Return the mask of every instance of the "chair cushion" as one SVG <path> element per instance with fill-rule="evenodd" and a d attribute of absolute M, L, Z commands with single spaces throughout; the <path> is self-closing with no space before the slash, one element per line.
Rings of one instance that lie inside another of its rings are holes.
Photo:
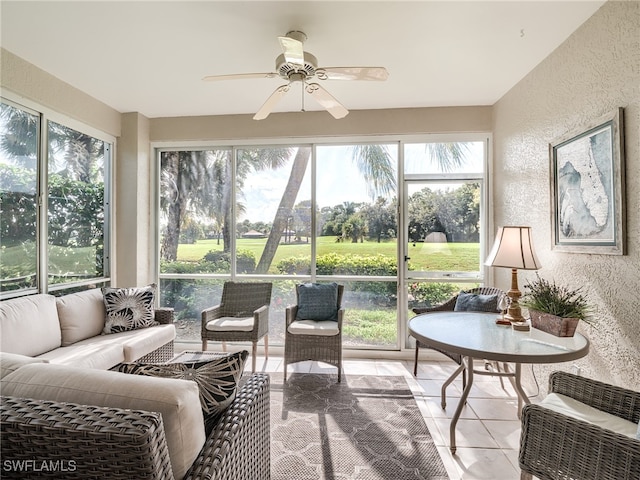
<path fill-rule="evenodd" d="M 238 318 L 234 317 L 221 317 L 207 322 L 205 329 L 211 331 L 252 331 L 254 326 L 254 317 L 248 317 Z"/>
<path fill-rule="evenodd" d="M 163 378 L 137 377 L 112 371 L 91 369 L 49 364 L 33 364 L 24 366 L 1 380 L 1 386 L 3 395 L 63 402 L 157 412 L 161 413 L 172 467 L 175 478 L 183 478 L 197 457 L 205 442 L 205 430 L 197 385 L 190 381 Z"/>
<path fill-rule="evenodd" d="M 454 311 L 467 311 L 490 312 L 497 312 L 498 294 L 490 295 L 476 294 L 472 293 L 460 292 L 457 298 Z"/>
<path fill-rule="evenodd" d="M 56 304 L 61 330 L 62 340 L 61 344 L 63 347 L 71 345 L 79 341 L 95 336 L 100 335 L 104 328 L 105 324 L 105 307 L 103 299 L 103 295 L 100 289 L 97 288 L 89 290 L 75 293 L 56 298 Z"/>
<path fill-rule="evenodd" d="M 154 298 L 156 287 L 155 283 L 142 288 L 121 288 L 105 287 L 102 289 L 106 311 L 106 319 L 103 333 L 107 334 L 144 328 L 158 324 L 154 318 Z"/>
<path fill-rule="evenodd" d="M 0 379 L 15 371 L 21 367 L 33 363 L 47 363 L 47 360 L 16 354 L 0 352 Z"/>
<path fill-rule="evenodd" d="M 288 332 L 294 335 L 298 334 L 307 335 L 330 336 L 338 335 L 339 331 L 337 322 L 330 320 L 321 321 L 309 320 L 295 320 L 287 328 Z"/>
<path fill-rule="evenodd" d="M 316 320 L 318 321 L 331 320 L 337 321 L 338 303 L 338 287 L 337 283 L 320 284 L 306 283 L 297 286 L 298 299 L 298 307 L 296 316 L 296 320 Z"/>
<path fill-rule="evenodd" d="M 637 434 L 637 425 L 632 422 L 582 403 L 575 399 L 561 394 L 551 393 L 539 404 L 555 412 L 596 425 L 604 429 L 616 432 L 630 437 L 635 438 Z"/>
<path fill-rule="evenodd" d="M 157 364 L 131 363 L 122 363 L 116 366 L 112 370 L 131 374 L 188 380 L 194 381 L 198 386 L 200 394 L 200 402 L 207 425 L 211 427 L 219 415 L 231 404 L 235 397 L 238 384 L 244 368 L 244 363 L 248 355 L 248 351 L 243 351 L 227 354 L 221 354 L 215 357 L 192 362 Z"/>

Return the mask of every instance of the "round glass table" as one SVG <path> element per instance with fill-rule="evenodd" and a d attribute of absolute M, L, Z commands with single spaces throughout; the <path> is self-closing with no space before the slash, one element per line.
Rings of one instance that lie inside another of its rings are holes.
<path fill-rule="evenodd" d="M 466 374 L 466 385 L 451 421 L 450 430 L 450 448 L 453 454 L 456 450 L 455 428 L 473 383 L 474 374 L 501 376 L 509 378 L 518 396 L 518 416 L 523 403 L 531 403 L 521 385 L 521 364 L 543 364 L 567 362 L 586 356 L 589 350 L 589 340 L 577 332 L 573 337 L 557 337 L 532 327 L 529 331 L 517 331 L 508 326 L 496 325 L 497 313 L 461 312 L 435 312 L 418 315 L 409 321 L 409 333 L 418 340 L 421 344 L 461 355 L 463 363 L 442 386 L 442 407 L 446 405 L 445 388 L 461 373 Z M 474 369 L 474 358 L 504 363 L 504 371 L 480 371 Z M 514 371 L 510 369 L 509 364 L 514 364 Z"/>

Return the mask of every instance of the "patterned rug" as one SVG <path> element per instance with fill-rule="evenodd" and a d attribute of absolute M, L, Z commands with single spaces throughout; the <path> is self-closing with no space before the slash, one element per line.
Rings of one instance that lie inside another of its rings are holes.
<path fill-rule="evenodd" d="M 337 384 L 337 375 L 293 373 L 283 386 L 282 374 L 271 374 L 271 480 L 307 480 L 318 479 L 389 480 L 448 479 L 447 473 L 406 381 L 402 377 L 384 376 L 364 376 L 342 375 L 342 383 Z"/>

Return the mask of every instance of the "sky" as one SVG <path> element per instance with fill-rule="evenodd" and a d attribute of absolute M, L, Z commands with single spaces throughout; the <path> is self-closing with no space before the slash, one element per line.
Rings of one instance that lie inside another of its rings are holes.
<path fill-rule="evenodd" d="M 353 159 L 350 146 L 317 146 L 317 180 L 318 186 L 317 201 L 319 208 L 341 204 L 345 202 L 370 202 L 374 200 L 368 194 L 366 185 Z M 246 212 L 238 221 L 248 220 L 253 223 L 260 221 L 268 223 L 273 221 L 291 170 L 292 160 L 280 170 L 264 170 L 253 173 L 247 177 L 243 190 Z M 424 144 L 405 145 L 405 170 L 409 173 L 418 173 L 430 164 L 425 159 L 425 151 Z M 483 149 L 483 142 L 475 142 L 472 148 L 469 164 L 472 171 L 482 171 Z M 310 165 L 295 203 L 311 199 Z M 392 144 L 390 150 L 394 154 L 392 158 L 396 161 L 394 145 Z"/>

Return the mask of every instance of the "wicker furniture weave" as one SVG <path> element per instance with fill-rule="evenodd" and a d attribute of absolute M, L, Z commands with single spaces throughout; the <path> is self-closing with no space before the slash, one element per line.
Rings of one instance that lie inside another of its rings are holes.
<path fill-rule="evenodd" d="M 338 382 L 341 382 L 342 362 L 342 329 L 344 313 L 344 308 L 342 308 L 342 300 L 344 289 L 344 285 L 338 285 L 338 295 L 337 299 L 338 317 L 337 323 L 338 329 L 338 334 L 329 336 L 296 334 L 291 334 L 288 328 L 290 324 L 296 320 L 299 301 L 294 305 L 288 306 L 285 311 L 285 342 L 284 365 L 284 381 L 286 381 L 287 375 L 287 365 L 303 361 L 312 360 L 327 363 L 338 368 Z M 296 286 L 296 295 L 299 300 L 299 292 Z"/>
<path fill-rule="evenodd" d="M 255 372 L 256 365 L 257 343 L 264 336 L 265 357 L 268 358 L 269 307 L 271 301 L 272 283 L 264 282 L 233 282 L 229 281 L 224 283 L 220 304 L 201 311 L 201 328 L 202 350 L 207 351 L 207 341 L 223 341 L 223 350 L 226 351 L 226 341 L 252 341 L 252 372 Z M 211 321 L 223 317 L 233 317 L 240 318 L 253 317 L 253 327 L 252 331 L 234 330 L 209 330 L 205 327 Z"/>
<path fill-rule="evenodd" d="M 2 397 L 1 416 L 3 478 L 128 479 L 146 480 L 173 479 L 162 419 L 159 413 L 9 397 Z M 270 439 L 269 376 L 264 374 L 254 374 L 240 387 L 233 403 L 225 410 L 184 479 L 243 479 L 268 480 L 270 473 Z M 58 466 L 56 471 L 34 471 L 33 465 L 42 466 L 42 462 Z M 34 464 L 22 463 L 21 471 L 18 460 L 34 460 Z"/>
<path fill-rule="evenodd" d="M 163 363 L 168 361 L 174 357 L 174 341 L 170 341 L 153 351 L 137 359 L 136 362 L 145 363 Z M 174 308 L 161 307 L 155 309 L 154 320 L 161 324 L 172 324 L 174 321 Z"/>
<path fill-rule="evenodd" d="M 525 405 L 522 414 L 522 426 L 519 456 L 522 479 L 531 479 L 532 474 L 541 480 L 564 479 L 587 480 L 636 480 L 640 478 L 640 439 L 636 439 L 557 413 L 537 404 Z M 550 375 L 549 391 L 573 398 L 587 405 L 636 423 L 640 420 L 640 393 L 564 372 L 555 372 Z"/>

